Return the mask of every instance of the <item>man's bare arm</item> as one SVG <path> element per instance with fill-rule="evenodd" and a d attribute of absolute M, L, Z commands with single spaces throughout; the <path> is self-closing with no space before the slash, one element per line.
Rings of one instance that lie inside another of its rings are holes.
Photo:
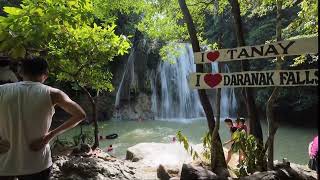
<path fill-rule="evenodd" d="M 50 133 L 51 133 L 53 137 L 62 133 L 69 129 L 74 127 L 86 118 L 86 114 L 84 110 L 75 102 L 70 99 L 63 91 L 57 89 L 53 89 L 51 94 L 52 102 L 53 104 L 58 106 L 62 108 L 64 110 L 72 116 L 67 120 L 67 121 L 57 128 L 51 131 Z"/>
<path fill-rule="evenodd" d="M 52 104 L 60 107 L 72 116 L 64 123 L 55 129 L 49 132 L 43 137 L 31 143 L 30 147 L 31 149 L 36 151 L 41 149 L 47 144 L 56 136 L 74 127 L 78 124 L 83 120 L 85 119 L 86 115 L 83 109 L 75 102 L 70 99 L 65 93 L 60 90 L 52 88 L 51 92 L 51 96 Z"/>

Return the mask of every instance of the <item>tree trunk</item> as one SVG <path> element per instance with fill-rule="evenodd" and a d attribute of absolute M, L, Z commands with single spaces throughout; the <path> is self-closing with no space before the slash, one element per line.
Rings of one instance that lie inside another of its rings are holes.
<path fill-rule="evenodd" d="M 221 176 L 229 176 L 229 173 L 225 170 L 227 169 L 227 165 L 225 161 L 223 150 L 219 134 L 217 134 L 217 138 L 213 139 L 212 138 L 211 151 L 211 167 L 213 171 L 217 174 Z M 184 16 L 184 19 L 187 25 L 188 30 L 192 46 L 194 52 L 200 52 L 200 45 L 197 37 L 197 33 L 190 13 L 185 1 L 186 0 L 179 0 L 179 5 L 182 12 Z M 209 100 L 205 90 L 198 90 L 200 101 L 203 107 L 206 116 L 210 134 L 213 135 L 213 131 L 215 126 L 215 121 L 213 111 Z M 204 70 L 203 65 L 196 65 L 196 71 L 199 72 L 204 72 Z"/>
<path fill-rule="evenodd" d="M 245 96 L 246 102 L 246 108 L 248 113 L 249 119 L 249 133 L 255 136 L 258 142 L 259 143 L 263 143 L 263 136 L 261 126 L 258 115 L 254 98 L 252 88 L 244 88 L 243 93 L 244 98 Z M 243 30 L 241 17 L 240 12 L 240 6 L 238 0 L 228 0 L 231 6 L 232 15 L 234 19 L 234 26 L 236 34 L 238 47 L 239 46 L 245 46 L 245 43 Z M 250 69 L 250 65 L 248 60 L 242 60 L 241 63 L 241 70 L 244 71 L 249 71 Z"/>
<path fill-rule="evenodd" d="M 274 111 L 273 107 L 276 99 L 277 99 L 279 91 L 279 86 L 275 87 L 272 93 L 267 102 L 266 107 L 266 115 L 268 123 L 268 141 L 266 142 L 268 151 L 268 159 L 267 166 L 270 170 L 274 169 L 274 138 L 276 131 L 278 127 L 278 123 L 275 122 Z M 277 7 L 276 28 L 276 35 L 277 41 L 281 41 L 282 39 L 282 34 L 281 30 L 282 30 L 281 22 L 282 14 L 281 15 L 282 7 L 282 0 L 277 0 L 276 5 L 277 3 Z M 281 63 L 282 65 L 281 58 L 277 56 L 276 65 L 276 70 L 277 70 L 281 69 Z"/>
<path fill-rule="evenodd" d="M 221 88 L 218 88 L 216 91 L 216 100 L 215 104 L 216 108 L 215 107 L 216 111 L 216 123 L 214 128 L 213 133 L 212 139 L 217 139 L 218 134 L 219 135 L 220 121 L 221 105 Z M 222 64 L 218 63 L 218 72 L 221 73 L 221 65 Z"/>
<path fill-rule="evenodd" d="M 93 151 L 94 150 L 98 147 L 99 147 L 99 139 L 98 134 L 99 134 L 97 118 L 97 112 L 96 103 L 95 101 L 88 90 L 84 87 L 79 85 L 81 88 L 86 94 L 91 104 L 92 108 L 92 119 L 94 127 L 94 143 L 92 147 Z"/>
<path fill-rule="evenodd" d="M 220 113 L 221 95 L 221 88 L 218 88 L 216 91 L 216 100 L 215 104 L 216 108 L 216 117 L 215 122 L 216 122 L 211 138 L 211 164 L 217 161 L 218 155 L 218 150 L 213 146 L 221 146 L 222 150 L 222 154 L 223 152 L 223 147 L 221 143 L 220 137 L 219 137 L 220 119 Z M 218 62 L 218 72 L 221 72 L 221 66 Z M 221 153 L 220 151 L 219 153 Z M 224 156 L 223 157 L 224 159 Z"/>

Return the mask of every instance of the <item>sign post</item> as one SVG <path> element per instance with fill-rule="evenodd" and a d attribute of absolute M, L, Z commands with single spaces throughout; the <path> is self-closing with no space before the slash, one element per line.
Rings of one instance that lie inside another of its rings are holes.
<path fill-rule="evenodd" d="M 287 56 L 299 55 L 304 54 L 316 54 L 318 51 L 318 37 L 310 37 L 312 38 L 307 38 L 292 40 L 281 41 L 267 44 L 240 47 L 227 49 L 221 49 L 213 51 L 201 52 L 196 52 L 194 56 L 195 56 L 195 64 L 199 64 L 210 63 L 217 61 L 221 61 L 221 62 L 238 60 L 251 59 L 258 59 L 274 57 Z"/>
<path fill-rule="evenodd" d="M 285 70 L 263 71 L 251 71 L 232 73 L 214 73 L 216 74 L 208 73 L 191 73 L 189 80 L 189 86 L 193 89 L 211 89 L 227 87 L 259 87 L 282 86 L 318 86 L 318 69 L 310 69 L 308 70 Z"/>
<path fill-rule="evenodd" d="M 189 79 L 189 86 L 193 89 L 211 89 L 227 87 L 259 87 L 282 86 L 318 86 L 318 69 L 309 69 L 307 70 L 284 70 L 262 71 L 250 71 L 231 73 L 191 73 Z M 305 54 L 314 54 L 318 53 L 318 37 L 311 37 L 309 38 L 305 38 L 292 40 L 280 41 L 272 43 L 260 45 L 239 47 L 228 49 L 221 49 L 213 51 L 201 52 L 195 52 L 195 64 L 212 63 L 216 61 L 220 62 L 249 59 L 258 59 L 283 56 L 289 56 Z"/>

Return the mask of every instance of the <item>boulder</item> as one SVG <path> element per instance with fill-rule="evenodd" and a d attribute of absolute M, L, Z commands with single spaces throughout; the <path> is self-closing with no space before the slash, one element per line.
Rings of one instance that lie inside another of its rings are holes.
<path fill-rule="evenodd" d="M 157 169 L 157 177 L 161 180 L 170 180 L 170 178 L 173 177 L 169 175 L 169 174 L 163 165 L 160 165 Z"/>
<path fill-rule="evenodd" d="M 94 157 L 70 156 L 71 157 L 64 156 L 54 157 L 53 171 L 52 175 L 51 180 L 57 180 L 55 179 L 64 180 L 70 179 L 77 180 L 84 180 L 88 179 L 95 180 L 112 180 L 116 179 L 123 180 L 136 180 L 141 179 L 141 176 L 137 173 L 135 167 L 131 166 L 124 161 L 116 159 L 111 160 L 109 159 L 105 159 Z"/>
<path fill-rule="evenodd" d="M 189 164 L 183 164 L 181 174 L 181 180 L 219 180 L 217 179 L 222 180 L 218 176 L 211 171 L 204 168 L 200 166 Z"/>
<path fill-rule="evenodd" d="M 257 172 L 249 176 L 245 177 L 241 177 L 240 180 L 285 180 L 289 179 L 300 180 L 315 180 L 317 179 L 317 175 L 315 171 L 308 169 L 308 167 L 301 165 L 299 165 L 285 161 L 281 162 L 275 161 L 275 169 L 271 171 L 261 172 Z"/>
<path fill-rule="evenodd" d="M 188 163 L 192 161 L 192 159 L 188 152 L 186 151 L 180 143 L 172 143 L 168 144 L 162 143 L 140 143 L 136 145 L 131 147 L 127 149 L 126 159 L 129 160 L 136 162 L 138 161 L 143 164 L 145 164 L 151 167 L 157 168 L 160 164 L 164 166 L 169 169 L 179 169 L 182 165 L 184 163 Z"/>
<path fill-rule="evenodd" d="M 179 176 L 179 172 L 180 172 L 178 168 L 174 169 L 168 169 L 163 166 L 164 165 L 159 165 L 159 167 L 157 169 L 157 177 L 161 180 L 168 180 L 173 178 Z"/>

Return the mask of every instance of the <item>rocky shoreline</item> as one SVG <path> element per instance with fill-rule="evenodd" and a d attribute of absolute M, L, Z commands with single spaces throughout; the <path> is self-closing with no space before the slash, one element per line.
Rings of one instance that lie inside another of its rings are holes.
<path fill-rule="evenodd" d="M 54 156 L 54 162 L 51 180 L 82 180 L 86 179 L 95 180 L 113 180 L 117 179 L 122 180 L 151 180 L 155 179 L 166 180 L 175 180 L 180 179 L 184 180 L 207 179 L 231 179 L 256 180 L 260 179 L 265 180 L 277 179 L 282 180 L 282 179 L 313 180 L 317 179 L 317 175 L 315 171 L 308 169 L 308 166 L 299 165 L 292 163 L 275 161 L 275 170 L 264 172 L 258 172 L 246 177 L 237 178 L 233 176 L 226 178 L 219 177 L 214 173 L 209 170 L 200 163 L 192 160 L 184 150 L 182 146 L 178 143 L 172 143 L 168 144 L 162 143 L 140 143 L 128 149 L 126 160 L 122 160 L 111 156 L 105 152 L 99 151 L 99 153 L 85 154 L 87 153 Z M 236 161 L 231 161 L 231 166 L 236 166 Z"/>

